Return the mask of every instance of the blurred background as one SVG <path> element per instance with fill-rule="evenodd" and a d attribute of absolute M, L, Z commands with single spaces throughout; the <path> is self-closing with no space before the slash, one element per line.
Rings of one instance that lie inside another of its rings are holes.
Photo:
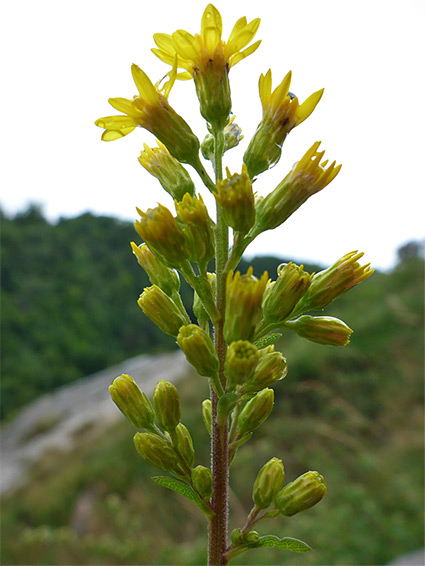
<path fill-rule="evenodd" d="M 159 473 L 139 458 L 132 444 L 133 431 L 108 399 L 107 386 L 120 372 L 131 373 L 148 394 L 160 378 L 176 381 L 182 399 L 183 421 L 193 434 L 198 464 L 209 465 L 208 437 L 200 419 L 200 404 L 208 395 L 207 381 L 193 374 L 176 349 L 175 341 L 161 333 L 141 312 L 135 301 L 149 281 L 131 254 L 129 241 L 140 241 L 133 227 L 136 205 L 145 210 L 159 201 L 172 208 L 171 199 L 136 161 L 143 144 L 155 141 L 142 129 L 115 143 L 102 143 L 94 119 L 115 113 L 106 101 L 111 96 L 130 97 L 135 93 L 129 66 L 135 61 L 157 82 L 168 69 L 149 52 L 154 31 L 198 30 L 204 4 L 164 0 L 159 7 L 140 2 L 78 1 L 68 5 L 48 1 L 3 4 L 6 85 L 1 94 L 5 106 L 1 206 L 2 393 L 2 564 L 205 564 L 206 531 L 202 514 L 148 478 Z M 244 272 L 251 263 L 257 276 L 265 270 L 274 278 L 279 262 L 293 260 L 312 272 L 327 266 L 349 251 L 359 248 L 377 270 L 372 277 L 325 310 L 342 319 L 355 331 L 348 348 L 323 347 L 285 333 L 278 347 L 288 359 L 289 374 L 275 389 L 276 405 L 272 416 L 240 451 L 232 469 L 231 528 L 240 526 L 251 506 L 251 486 L 260 467 L 274 455 L 284 460 L 288 481 L 311 468 L 325 475 L 329 488 L 325 501 L 307 513 L 269 523 L 262 531 L 305 539 L 315 550 L 300 556 L 276 550 L 253 551 L 236 559 L 235 564 L 379 565 L 423 547 L 423 300 L 424 278 L 423 239 L 423 184 L 418 174 L 424 117 L 420 55 L 423 51 L 424 3 L 415 1 L 306 1 L 289 4 L 261 2 L 215 2 L 224 19 L 224 39 L 239 16 L 262 17 L 260 50 L 231 70 L 234 113 L 245 135 L 240 147 L 227 153 L 225 163 L 234 172 L 240 170 L 242 155 L 262 115 L 257 86 L 259 75 L 271 67 L 276 87 L 290 68 L 293 72 L 292 90 L 302 101 L 324 85 L 325 94 L 312 116 L 289 135 L 279 164 L 256 182 L 257 193 L 267 195 L 315 140 L 321 140 L 328 157 L 344 164 L 338 179 L 302 207 L 282 228 L 258 237 L 240 267 Z M 175 85 L 169 100 L 202 139 L 206 133 L 191 82 Z M 182 283 L 183 301 L 191 305 L 191 290 Z"/>

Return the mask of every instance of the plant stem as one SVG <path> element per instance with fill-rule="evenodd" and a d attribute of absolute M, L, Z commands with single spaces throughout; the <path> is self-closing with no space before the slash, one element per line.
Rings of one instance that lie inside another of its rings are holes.
<path fill-rule="evenodd" d="M 227 545 L 228 517 L 228 472 L 229 468 L 228 455 L 228 423 L 221 424 L 217 423 L 217 412 L 218 398 L 211 387 L 212 417 L 212 443 L 211 450 L 213 482 L 214 491 L 212 499 L 212 507 L 215 514 L 209 522 L 209 566 L 223 566 L 229 563 L 225 555 Z M 219 317 L 214 326 L 215 334 L 215 346 L 220 363 L 219 378 L 225 389 L 224 362 L 227 348 L 223 333 L 225 310 L 225 296 L 226 274 L 225 267 L 228 256 L 228 229 L 223 217 L 221 206 L 217 203 L 216 248 L 216 306 L 219 313 Z M 222 159 L 224 144 L 223 131 L 216 131 L 214 135 L 215 139 L 215 174 L 216 180 L 222 180 Z"/>

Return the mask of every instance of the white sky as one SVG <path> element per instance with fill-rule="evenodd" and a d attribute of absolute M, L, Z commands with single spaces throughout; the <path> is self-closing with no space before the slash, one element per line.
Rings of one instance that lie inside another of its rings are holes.
<path fill-rule="evenodd" d="M 246 137 L 239 147 L 226 154 L 225 160 L 232 172 L 240 171 L 244 151 L 261 117 L 257 78 L 271 68 L 275 88 L 289 69 L 293 71 L 291 90 L 302 100 L 324 86 L 325 94 L 312 116 L 288 135 L 280 162 L 274 169 L 261 175 L 255 185 L 260 195 L 269 193 L 314 142 L 320 140 L 328 158 L 344 165 L 337 179 L 320 193 L 314 196 L 281 228 L 261 235 L 247 251 L 329 263 L 355 248 L 366 252 L 365 260 L 382 269 L 392 265 L 396 247 L 411 239 L 424 238 L 423 134 L 425 125 L 424 103 L 425 3 L 420 0 L 295 0 L 289 1 L 215 0 L 224 20 L 224 40 L 239 17 L 263 19 L 256 37 L 264 41 L 257 52 L 230 70 L 234 112 Z M 10 0 L 1 4 L 1 24 L 3 134 L 1 138 L 2 176 L 0 204 L 8 214 L 21 210 L 30 202 L 40 203 L 49 219 L 72 216 L 88 211 L 135 220 L 135 205 L 145 210 L 160 201 L 174 211 L 170 198 L 136 160 L 144 143 L 153 144 L 153 136 L 140 128 L 123 139 L 108 143 L 100 141 L 102 130 L 92 125 L 96 118 L 117 113 L 107 103 L 108 97 L 132 97 L 136 92 L 129 69 L 133 62 L 143 68 L 155 83 L 169 69 L 150 52 L 153 32 L 170 33 L 179 28 L 199 33 L 201 16 L 206 3 L 192 1 L 96 0 Z M 169 100 L 202 140 L 206 132 L 191 82 L 176 83 Z"/>

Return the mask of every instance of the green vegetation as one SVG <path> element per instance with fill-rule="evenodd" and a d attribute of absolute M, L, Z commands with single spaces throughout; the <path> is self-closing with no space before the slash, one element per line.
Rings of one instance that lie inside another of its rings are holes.
<path fill-rule="evenodd" d="M 307 465 L 325 476 L 329 492 L 321 504 L 308 512 L 267 524 L 279 536 L 295 536 L 308 541 L 314 549 L 302 556 L 272 548 L 235 558 L 235 564 L 380 565 L 423 546 L 423 262 L 413 247 L 400 250 L 400 263 L 390 274 L 376 273 L 367 282 L 337 300 L 334 313 L 356 330 L 347 348 L 322 347 L 285 332 L 279 346 L 290 362 L 288 376 L 275 386 L 276 402 L 271 418 L 255 433 L 252 442 L 241 447 L 230 472 L 240 479 L 231 495 L 231 528 L 240 525 L 251 506 L 250 489 L 260 467 L 275 454 L 284 461 L 288 482 L 307 470 Z M 200 511 L 175 494 L 148 479 L 163 472 L 147 465 L 136 452 L 131 440 L 131 425 L 123 420 L 94 442 L 83 434 L 74 454 L 50 454 L 33 470 L 30 484 L 2 502 L 3 564 L 112 564 L 198 565 L 206 562 L 204 524 Z M 29 374 L 32 358 L 42 383 L 44 358 L 38 358 L 43 348 L 59 351 L 58 327 L 64 332 L 71 325 L 73 339 L 81 329 L 80 348 L 89 339 L 89 348 L 104 356 L 120 356 L 107 364 L 151 348 L 167 347 L 154 340 L 154 327 L 147 332 L 148 323 L 134 303 L 144 282 L 142 272 L 121 243 L 133 238 L 132 226 L 88 215 L 51 226 L 39 217 L 26 232 L 17 228 L 20 222 L 30 224 L 27 218 L 9 221 L 4 230 L 8 242 L 15 242 L 14 249 L 7 248 L 4 264 L 10 270 L 3 283 L 11 303 L 3 347 L 16 348 L 9 356 L 9 375 L 21 356 Z M 200 402 L 208 396 L 205 378 L 189 377 L 178 385 L 184 411 L 182 421 L 191 430 L 200 465 L 209 462 L 207 435 L 200 416 Z M 80 350 L 75 346 L 62 354 L 59 364 L 82 373 L 81 356 L 77 363 L 71 354 Z M 63 248 L 42 267 L 40 257 L 49 257 L 48 245 Z M 34 345 L 27 324 L 46 332 Z M 11 269 L 12 254 L 33 263 Z M 67 304 L 64 294 L 69 285 L 80 296 Z M 40 234 L 52 234 L 63 230 L 68 236 L 49 236 L 56 244 L 48 244 Z M 48 366 L 50 381 L 42 385 L 46 390 L 52 386 L 55 365 Z M 275 259 L 255 268 L 273 270 L 279 261 Z M 14 389 L 19 393 L 27 377 L 21 372 Z M 46 278 L 51 271 L 58 272 L 61 264 L 62 279 Z M 111 353 L 109 345 L 114 336 L 117 352 Z M 26 354 L 16 355 L 22 344 L 28 346 Z M 55 305 L 55 322 L 49 321 Z M 11 292 L 19 287 L 19 299 Z M 118 329 L 112 320 L 123 321 Z M 36 317 L 47 310 L 41 321 Z M 124 334 L 131 345 L 127 350 Z"/>

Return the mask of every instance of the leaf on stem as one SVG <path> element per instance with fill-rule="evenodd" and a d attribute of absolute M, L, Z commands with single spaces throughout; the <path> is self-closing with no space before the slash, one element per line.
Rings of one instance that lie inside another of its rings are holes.
<path fill-rule="evenodd" d="M 171 478 L 164 476 L 157 476 L 151 478 L 158 484 L 174 491 L 185 497 L 200 508 L 208 517 L 212 517 L 214 513 L 211 509 L 191 487 L 187 484 L 181 481 Z"/>
<path fill-rule="evenodd" d="M 269 547 L 280 548 L 294 552 L 302 553 L 307 552 L 312 549 L 308 544 L 298 539 L 290 537 L 279 538 L 279 537 L 273 535 L 261 536 L 256 542 L 249 543 L 249 548 Z"/>

